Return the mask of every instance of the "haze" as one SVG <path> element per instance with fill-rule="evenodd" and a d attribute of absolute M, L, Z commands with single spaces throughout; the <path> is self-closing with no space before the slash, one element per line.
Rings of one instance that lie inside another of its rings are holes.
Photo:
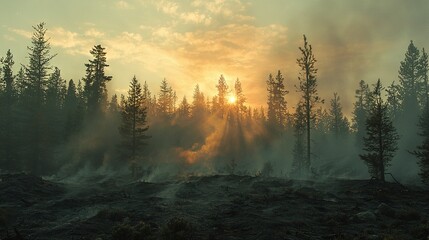
<path fill-rule="evenodd" d="M 0 52 L 5 53 L 10 47 L 16 63 L 27 63 L 26 56 L 33 25 L 43 21 L 47 26 L 53 53 L 59 53 L 51 64 L 60 68 L 65 79 L 80 79 L 85 75 L 83 63 L 90 58 L 89 49 L 98 43 L 106 47 L 110 75 L 115 79 L 109 85 L 109 93 L 124 94 L 134 73 L 142 81 L 147 81 L 151 89 L 157 89 L 162 79 L 166 78 L 180 98 L 184 95 L 191 97 L 193 88 L 198 82 L 202 91 L 209 96 L 216 95 L 215 86 L 221 73 L 231 86 L 237 77 L 241 80 L 249 105 L 257 107 L 266 105 L 265 82 L 269 73 L 280 70 L 284 73 L 287 89 L 291 90 L 287 98 L 290 107 L 295 105 L 297 94 L 293 89 L 297 82 L 298 68 L 296 64 L 303 33 L 307 34 L 312 43 L 318 64 L 319 91 L 322 98 L 329 99 L 334 91 L 340 93 L 345 114 L 350 117 L 354 92 L 361 78 L 372 83 L 379 77 L 386 86 L 396 79 L 400 61 L 409 42 L 412 38 L 417 46 L 425 47 L 425 41 L 429 36 L 427 17 L 427 3 L 423 0 L 411 1 L 390 0 L 372 1 L 313 0 L 307 1 L 246 1 L 242 0 L 190 1 L 111 0 L 77 1 L 50 0 L 34 1 L 17 0 L 2 2 L 0 34 L 1 39 Z M 13 69 L 17 71 L 20 65 L 16 64 Z"/>

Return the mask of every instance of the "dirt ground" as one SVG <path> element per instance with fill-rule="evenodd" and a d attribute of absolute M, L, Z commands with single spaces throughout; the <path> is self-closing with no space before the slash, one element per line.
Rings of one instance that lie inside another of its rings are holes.
<path fill-rule="evenodd" d="M 417 239 L 429 239 L 429 190 L 413 186 L 404 186 L 394 183 L 382 183 L 366 180 L 349 180 L 329 179 L 322 181 L 311 181 L 231 175 L 193 176 L 160 183 L 155 183 L 96 177 L 77 183 L 50 181 L 35 176 L 23 174 L 0 175 L 0 239 L 129 239 L 271 239 Z"/>

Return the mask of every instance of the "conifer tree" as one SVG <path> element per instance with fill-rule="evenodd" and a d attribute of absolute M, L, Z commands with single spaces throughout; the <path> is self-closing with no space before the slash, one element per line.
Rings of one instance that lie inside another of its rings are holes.
<path fill-rule="evenodd" d="M 205 110 L 205 99 L 204 95 L 200 90 L 199 85 L 197 84 L 194 89 L 192 107 L 192 115 L 194 118 L 198 118 L 201 117 Z"/>
<path fill-rule="evenodd" d="M 420 89 L 419 80 L 421 75 L 419 67 L 420 65 L 420 52 L 414 45 L 413 41 L 411 41 L 405 54 L 405 59 L 400 63 L 399 76 L 399 95 L 401 99 L 403 112 L 407 119 L 408 118 L 418 114 L 418 105 L 417 96 Z"/>
<path fill-rule="evenodd" d="M 355 91 L 355 95 L 356 101 L 354 104 L 352 124 L 352 128 L 356 135 L 356 141 L 359 148 L 363 147 L 363 138 L 366 134 L 366 121 L 371 102 L 372 102 L 371 97 L 370 90 L 368 85 L 363 79 L 359 83 L 359 88 Z"/>
<path fill-rule="evenodd" d="M 246 97 L 245 97 L 243 92 L 241 83 L 238 77 L 234 85 L 234 94 L 236 99 L 235 104 L 237 116 L 242 116 L 246 111 L 245 103 L 246 101 Z"/>
<path fill-rule="evenodd" d="M 141 86 L 137 80 L 135 76 L 134 76 L 130 83 L 130 89 L 129 87 L 127 98 L 123 98 L 122 103 L 122 123 L 119 129 L 122 138 L 121 145 L 121 150 L 122 156 L 126 158 L 126 160 L 136 161 L 139 154 L 141 154 L 141 150 L 145 143 L 145 140 L 149 138 L 146 134 L 148 128 L 146 120 L 147 109 L 144 106 L 143 108 L 145 99 L 143 98 Z"/>
<path fill-rule="evenodd" d="M 172 89 L 168 84 L 167 79 L 166 81 L 165 77 L 161 83 L 160 90 L 158 97 L 157 108 L 158 106 L 158 114 L 162 117 L 168 117 L 172 115 L 173 114 L 174 102 L 174 94 Z"/>
<path fill-rule="evenodd" d="M 45 38 L 46 31 L 45 24 L 41 23 L 34 27 L 34 32 L 31 41 L 32 45 L 28 47 L 29 55 L 29 62 L 27 66 L 24 66 L 25 72 L 25 77 L 23 93 L 21 94 L 22 104 L 21 120 L 22 126 L 25 136 L 21 136 L 24 140 L 22 153 L 27 162 L 26 169 L 37 173 L 41 173 L 50 169 L 41 161 L 46 161 L 50 159 L 49 152 L 49 146 L 46 142 L 47 139 L 44 133 L 47 129 L 46 115 L 43 108 L 45 103 L 47 86 L 51 68 L 50 61 L 57 55 L 51 55 L 49 40 Z"/>
<path fill-rule="evenodd" d="M 61 77 L 61 73 L 59 69 L 55 67 L 53 72 L 50 77 L 47 83 L 46 96 L 46 103 L 44 109 L 47 123 L 48 127 L 46 129 L 45 134 L 48 139 L 47 140 L 51 146 L 54 145 L 64 139 L 64 121 L 63 123 L 64 118 L 62 114 L 63 112 L 64 99 L 66 95 L 66 81 Z"/>
<path fill-rule="evenodd" d="M 119 106 L 118 99 L 116 94 L 114 94 L 113 96 L 112 94 L 111 100 L 109 104 L 109 113 L 114 115 L 119 112 Z M 145 99 L 144 96 L 143 98 Z M 142 107 L 144 107 L 143 105 Z"/>
<path fill-rule="evenodd" d="M 379 79 L 376 84 L 373 93 L 373 103 L 366 122 L 366 127 L 367 133 L 364 139 L 364 154 L 360 154 L 360 158 L 367 164 L 369 172 L 373 178 L 384 182 L 385 178 L 385 171 L 393 157 L 397 149 L 397 142 L 399 137 L 388 115 L 387 106 L 383 101 L 381 95 L 382 87 Z"/>
<path fill-rule="evenodd" d="M 400 114 L 400 106 L 399 87 L 394 83 L 396 82 L 392 82 L 392 84 L 386 89 L 387 95 L 387 99 L 388 109 L 389 115 L 392 120 L 392 121 L 396 122 L 397 121 Z"/>
<path fill-rule="evenodd" d="M 227 98 L 228 90 L 228 86 L 224 77 L 221 75 L 216 86 L 217 90 L 218 90 L 217 99 L 217 105 L 218 109 L 217 110 L 219 114 L 220 117 L 224 117 L 225 112 L 226 110 Z"/>
<path fill-rule="evenodd" d="M 349 131 L 349 124 L 347 118 L 343 116 L 342 107 L 340 102 L 340 98 L 337 93 L 334 93 L 334 97 L 330 102 L 330 106 L 328 114 L 329 119 L 328 122 L 328 128 L 331 133 L 333 133 L 336 138 L 346 135 Z"/>
<path fill-rule="evenodd" d="M 312 46 L 308 44 L 306 36 L 304 34 L 304 46 L 299 48 L 302 56 L 296 60 L 300 68 L 299 82 L 298 91 L 300 91 L 302 95 L 302 99 L 304 106 L 306 126 L 306 153 L 307 165 L 306 167 L 307 171 L 310 171 L 311 161 L 311 123 L 314 118 L 313 110 L 316 104 L 324 101 L 318 96 L 317 85 L 317 77 L 316 79 L 317 70 L 315 66 L 316 60 L 314 56 Z"/>
<path fill-rule="evenodd" d="M 77 90 L 73 80 L 70 80 L 68 84 L 67 92 L 65 96 L 64 103 L 65 124 L 64 131 L 64 137 L 66 141 L 69 137 L 77 132 L 79 128 L 79 115 L 78 117 L 79 111 L 78 113 L 79 102 Z"/>
<path fill-rule="evenodd" d="M 106 104 L 107 98 L 107 82 L 111 81 L 112 77 L 105 74 L 105 69 L 110 66 L 105 62 L 107 61 L 105 49 L 101 45 L 97 45 L 92 48 L 90 52 L 94 59 L 88 61 L 90 63 L 85 64 L 86 68 L 86 75 L 84 79 L 83 79 L 85 84 L 84 89 L 84 93 L 87 106 L 87 112 L 93 115 L 93 116 L 97 114 L 102 113 Z"/>
<path fill-rule="evenodd" d="M 179 106 L 179 116 L 186 119 L 190 117 L 191 113 L 191 106 L 188 102 L 186 96 L 184 96 Z"/>
<path fill-rule="evenodd" d="M 268 99 L 268 120 L 271 125 L 277 130 L 284 130 L 286 125 L 287 115 L 287 103 L 285 99 L 285 95 L 289 92 L 285 90 L 284 79 L 280 70 L 279 70 L 275 78 L 270 74 L 267 81 Z"/>
<path fill-rule="evenodd" d="M 14 62 L 12 53 L 8 50 L 5 57 L 0 59 L 3 66 L 0 70 L 0 73 L 3 73 L 0 79 L 1 88 L 0 95 L 0 164 L 0 168 L 13 169 L 18 167 L 18 162 L 17 164 L 18 157 L 17 153 L 19 152 L 18 147 L 16 116 L 17 93 L 15 85 L 15 77 L 12 69 Z"/>

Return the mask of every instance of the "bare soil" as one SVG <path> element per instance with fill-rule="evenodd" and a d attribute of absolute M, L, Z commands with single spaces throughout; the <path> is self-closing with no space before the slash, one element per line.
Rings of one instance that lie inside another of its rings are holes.
<path fill-rule="evenodd" d="M 131 181 L 127 179 L 94 177 L 78 183 L 70 183 L 45 180 L 39 177 L 25 174 L 0 174 L 0 239 L 131 239 L 119 230 L 122 225 L 126 232 L 144 221 L 144 238 L 133 235 L 133 239 L 290 239 L 429 239 L 429 190 L 414 186 L 404 186 L 394 183 L 382 183 L 366 180 L 348 180 L 330 179 L 322 181 L 312 181 L 259 177 L 227 175 L 188 177 L 172 181 L 157 183 Z"/>

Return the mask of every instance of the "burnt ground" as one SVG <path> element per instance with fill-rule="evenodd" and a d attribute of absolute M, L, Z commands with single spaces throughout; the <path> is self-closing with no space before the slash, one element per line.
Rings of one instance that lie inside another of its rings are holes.
<path fill-rule="evenodd" d="M 345 180 L 331 179 L 324 182 L 229 175 L 221 175 L 183 178 L 179 180 L 160 183 L 134 182 L 119 178 L 107 180 L 94 178 L 78 183 L 68 183 L 43 180 L 42 178 L 24 174 L 0 175 L 0 239 L 6 239 L 7 231 L 10 239 L 169 239 L 346 239 L 429 239 L 429 191 L 418 187 L 387 183 L 383 184 L 365 180 Z M 21 237 L 16 237 L 15 228 Z"/>

